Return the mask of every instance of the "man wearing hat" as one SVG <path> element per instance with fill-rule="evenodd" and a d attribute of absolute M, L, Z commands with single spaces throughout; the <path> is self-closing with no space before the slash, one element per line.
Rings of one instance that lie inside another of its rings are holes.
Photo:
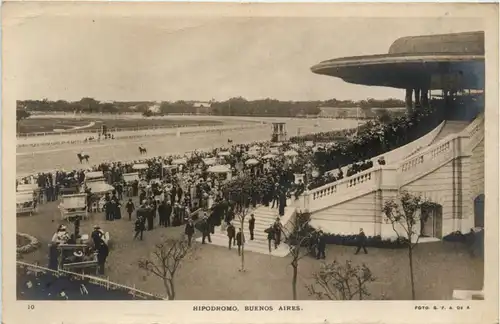
<path fill-rule="evenodd" d="M 103 233 L 101 230 L 100 226 L 96 225 L 93 228 L 93 232 L 91 233 L 91 237 L 93 241 L 95 247 L 96 246 L 97 246 L 98 241 L 102 240 L 103 234 Z"/>
<path fill-rule="evenodd" d="M 230 251 L 231 249 L 232 244 L 236 243 L 235 241 L 236 231 L 234 225 L 231 223 L 230 222 L 227 228 L 228 243 L 228 247 Z"/>
<path fill-rule="evenodd" d="M 359 250 L 363 249 L 365 254 L 367 254 L 366 243 L 367 238 L 362 228 L 361 227 L 359 233 L 357 236 L 357 248 L 355 253 L 356 255 L 361 251 Z"/>
<path fill-rule="evenodd" d="M 191 245 L 192 237 L 195 231 L 194 223 L 193 222 L 192 218 L 189 218 L 188 222 L 185 227 L 185 235 L 187 235 L 188 241 L 188 246 L 190 247 Z"/>
<path fill-rule="evenodd" d="M 238 249 L 238 255 L 241 255 L 242 246 L 243 246 L 245 242 L 245 238 L 243 232 L 242 233 L 242 228 L 239 228 L 238 233 L 236 235 L 236 242 Z"/>
<path fill-rule="evenodd" d="M 145 210 L 147 225 L 147 230 L 149 231 L 153 230 L 154 224 L 153 225 L 154 218 L 153 211 L 150 205 L 148 204 L 147 203 Z"/>
<path fill-rule="evenodd" d="M 109 249 L 106 243 L 102 240 L 99 240 L 97 246 L 96 245 L 98 263 L 99 267 L 99 272 L 102 276 L 103 275 L 105 271 L 105 263 L 107 258 L 109 254 Z"/>
<path fill-rule="evenodd" d="M 255 222 L 255 217 L 253 213 L 252 213 L 250 218 L 249 221 L 249 228 L 250 236 L 250 240 L 254 240 L 254 236 Z"/>
<path fill-rule="evenodd" d="M 129 216 L 129 221 L 131 221 L 131 217 L 134 210 L 135 210 L 135 206 L 134 203 L 133 203 L 131 198 L 129 198 L 128 202 L 127 202 L 125 207 L 126 207 L 127 212 Z"/>
<path fill-rule="evenodd" d="M 205 244 L 205 239 L 208 238 L 208 242 L 211 243 L 210 230 L 210 226 L 208 222 L 208 218 L 206 214 L 207 213 L 205 213 L 201 222 L 200 227 L 201 225 L 202 237 L 202 244 Z"/>
<path fill-rule="evenodd" d="M 137 213 L 137 217 L 134 226 L 135 233 L 134 238 L 134 240 L 138 238 L 140 235 L 140 239 L 142 242 L 143 238 L 143 232 L 145 228 L 145 220 L 143 215 L 142 214 L 141 212 L 140 214 L 138 209 Z"/>
<path fill-rule="evenodd" d="M 325 259 L 326 257 L 325 253 L 326 245 L 326 238 L 323 232 L 323 231 L 320 230 L 318 233 L 317 250 L 317 259 Z"/>

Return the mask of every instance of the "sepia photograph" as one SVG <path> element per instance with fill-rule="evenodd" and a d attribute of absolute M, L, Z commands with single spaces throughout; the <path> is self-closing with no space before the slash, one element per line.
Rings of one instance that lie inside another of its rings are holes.
<path fill-rule="evenodd" d="M 257 5 L 235 6 L 225 12 L 222 5 L 124 4 L 32 3 L 7 3 L 3 11 L 3 87 L 3 156 L 3 232 L 12 232 L 3 241 L 3 270 L 12 295 L 28 311 L 37 312 L 38 301 L 133 301 L 134 307 L 156 301 L 191 301 L 190 312 L 288 312 L 289 317 L 304 311 L 301 301 L 318 303 L 340 301 L 413 301 L 408 311 L 427 310 L 422 316 L 470 317 L 485 298 L 485 285 L 493 284 L 496 291 L 488 300 L 498 302 L 498 220 L 487 220 L 498 216 L 498 187 L 498 169 L 498 62 L 488 71 L 486 61 L 498 59 L 498 52 L 488 54 L 486 47 L 498 51 L 498 30 L 488 36 L 491 21 L 478 14 L 421 15 L 399 14 L 369 15 L 350 6 L 351 15 L 331 16 L 317 8 L 317 14 L 281 15 L 275 6 Z M 489 248 L 485 230 L 497 240 Z M 231 301 L 275 301 L 236 304 Z M 486 89 L 494 91 L 487 102 Z M 14 255 L 7 263 L 5 253 Z"/>

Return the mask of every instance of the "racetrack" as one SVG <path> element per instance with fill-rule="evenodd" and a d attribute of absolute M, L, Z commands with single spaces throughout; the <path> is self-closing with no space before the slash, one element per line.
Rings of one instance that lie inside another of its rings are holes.
<path fill-rule="evenodd" d="M 190 151 L 227 146 L 227 140 L 232 138 L 233 144 L 240 143 L 248 143 L 256 141 L 270 140 L 272 130 L 270 125 L 256 125 L 257 128 L 232 130 L 228 131 L 191 133 L 178 137 L 174 134 L 145 137 L 134 139 L 117 139 L 96 143 L 69 145 L 45 146 L 35 149 L 31 147 L 17 148 L 17 176 L 24 176 L 33 173 L 52 170 L 80 168 L 85 166 L 79 163 L 76 154 L 83 151 L 91 156 L 90 165 L 107 161 L 128 161 L 146 157 L 163 156 L 169 154 L 178 154 Z M 320 132 L 353 127 L 357 125 L 357 120 L 321 120 L 316 127 L 317 121 L 308 119 L 273 118 L 265 121 L 282 121 L 286 123 L 287 132 L 289 136 L 295 136 L 300 128 L 300 134 Z M 143 145 L 148 151 L 147 155 L 140 155 L 138 151 L 138 145 Z"/>

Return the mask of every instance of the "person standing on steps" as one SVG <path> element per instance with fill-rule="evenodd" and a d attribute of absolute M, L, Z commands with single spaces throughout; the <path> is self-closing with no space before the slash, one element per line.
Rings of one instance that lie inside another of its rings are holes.
<path fill-rule="evenodd" d="M 253 213 L 252 213 L 250 218 L 249 221 L 249 228 L 250 236 L 250 240 L 254 240 L 254 236 L 255 222 L 255 217 Z"/>
<path fill-rule="evenodd" d="M 230 251 L 231 249 L 232 244 L 234 244 L 233 241 L 235 241 L 236 231 L 235 233 L 235 228 L 232 223 L 230 223 L 227 228 L 228 243 L 228 247 Z"/>
<path fill-rule="evenodd" d="M 367 239 L 365 234 L 362 228 L 360 228 L 360 231 L 357 238 L 357 249 L 355 253 L 356 256 L 362 248 L 363 249 L 365 254 L 367 254 L 366 245 L 366 241 Z"/>

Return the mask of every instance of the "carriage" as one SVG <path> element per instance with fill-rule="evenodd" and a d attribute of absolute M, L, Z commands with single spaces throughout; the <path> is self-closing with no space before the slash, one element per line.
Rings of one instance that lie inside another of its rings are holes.
<path fill-rule="evenodd" d="M 59 205 L 59 209 L 61 213 L 61 219 L 69 221 L 71 218 L 80 217 L 84 219 L 88 219 L 87 208 L 87 194 L 83 193 L 78 194 L 66 195 L 61 196 L 61 201 Z"/>
<path fill-rule="evenodd" d="M 21 214 L 29 214 L 30 216 L 36 211 L 36 207 L 35 203 L 34 194 L 32 191 L 22 191 L 16 193 L 16 215 Z"/>

